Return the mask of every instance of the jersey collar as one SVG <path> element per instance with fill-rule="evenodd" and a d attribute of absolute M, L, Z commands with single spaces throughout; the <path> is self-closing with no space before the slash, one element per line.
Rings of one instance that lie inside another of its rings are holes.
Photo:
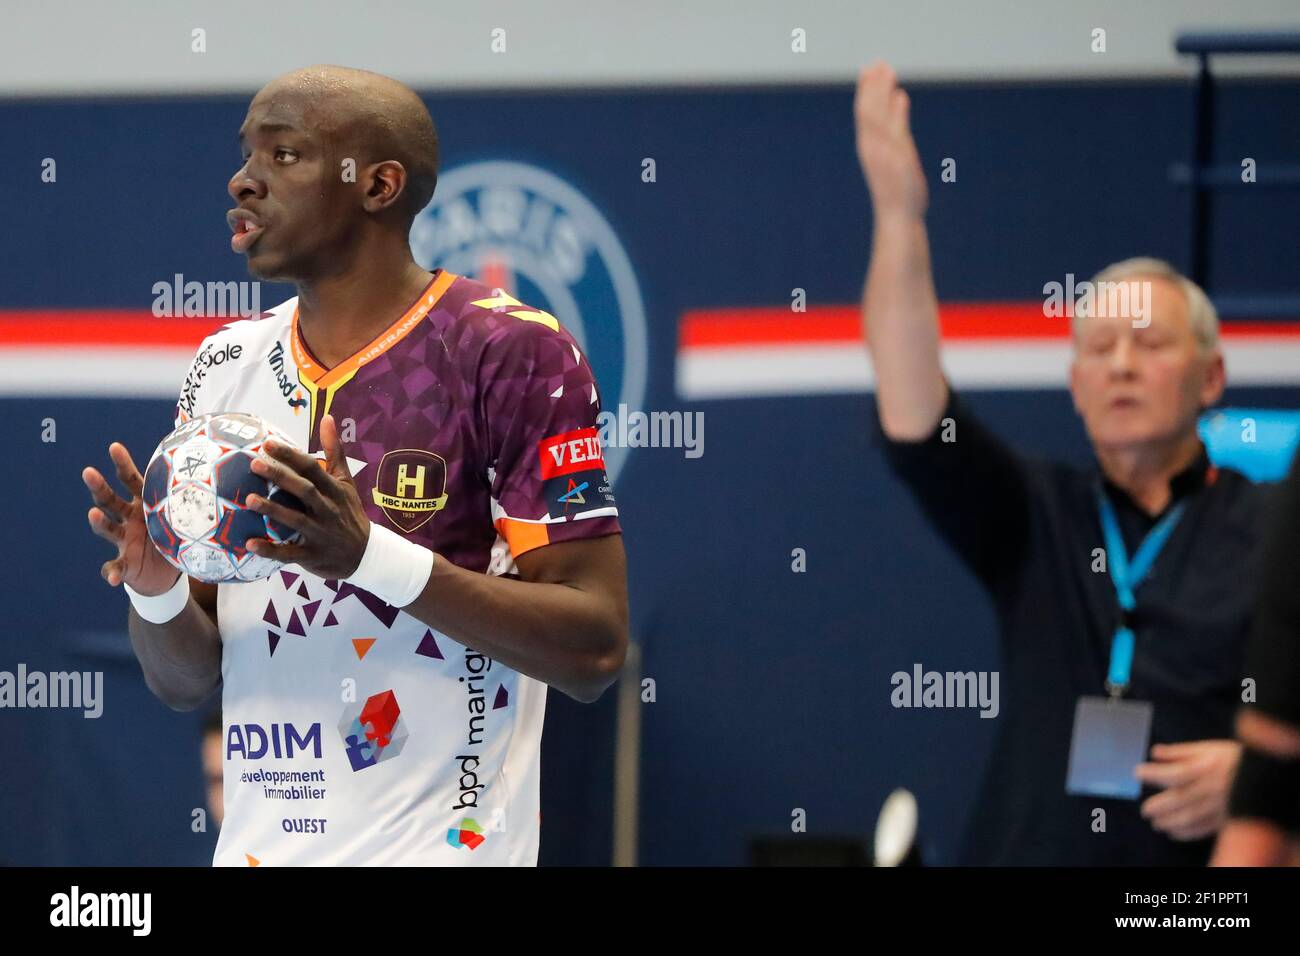
<path fill-rule="evenodd" d="M 316 388 L 327 389 L 332 385 L 352 376 L 363 365 L 371 361 L 393 346 L 415 328 L 435 305 L 458 276 L 440 268 L 412 306 L 398 319 L 366 345 L 334 367 L 327 369 L 312 355 L 300 333 L 298 309 L 295 305 L 291 326 L 291 351 L 302 377 Z"/>

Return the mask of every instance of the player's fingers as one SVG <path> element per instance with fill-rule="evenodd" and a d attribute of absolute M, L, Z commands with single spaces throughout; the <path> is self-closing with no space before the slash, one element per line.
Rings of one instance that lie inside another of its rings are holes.
<path fill-rule="evenodd" d="M 302 545 L 277 543 L 264 538 L 251 538 L 246 541 L 245 548 L 258 556 L 272 559 L 286 564 L 299 563 L 306 554 L 306 550 Z"/>
<path fill-rule="evenodd" d="M 301 473 L 308 474 L 307 468 L 312 465 L 318 466 L 318 459 L 295 447 L 270 435 L 262 444 L 262 451 L 268 456 L 283 463 Z"/>
<path fill-rule="evenodd" d="M 125 535 L 125 530 L 122 524 L 109 518 L 101 508 L 91 508 L 88 513 L 88 521 L 93 532 L 98 536 L 114 544 L 120 545 Z"/>
<path fill-rule="evenodd" d="M 111 519 L 118 522 L 123 521 L 129 512 L 130 504 L 119 496 L 96 469 L 88 467 L 82 473 L 83 482 L 91 492 L 93 502 Z"/>
<path fill-rule="evenodd" d="M 298 449 L 272 438 L 268 438 L 263 444 L 262 448 L 271 459 L 306 480 L 323 494 L 330 494 L 332 478 L 323 467 L 320 460 Z"/>
<path fill-rule="evenodd" d="M 309 511 L 319 512 L 325 504 L 321 489 L 318 484 L 287 464 L 279 461 L 259 458 L 254 459 L 250 467 L 257 474 L 297 497 Z M 320 465 L 313 459 L 308 459 L 308 474 L 321 471 Z"/>
<path fill-rule="evenodd" d="M 142 492 L 143 480 L 128 450 L 120 442 L 114 442 L 109 447 L 109 454 L 117 469 L 118 478 L 133 497 L 140 497 Z"/>
<path fill-rule="evenodd" d="M 105 562 L 101 567 L 101 577 L 110 585 L 116 587 L 121 583 L 126 567 L 126 561 L 122 558 L 117 558 Z"/>
<path fill-rule="evenodd" d="M 327 415 L 322 418 L 320 429 L 320 435 L 322 447 L 326 454 L 327 469 L 339 481 L 351 483 L 352 479 L 339 436 L 337 423 L 332 415 Z"/>
<path fill-rule="evenodd" d="M 337 424 L 330 414 L 322 417 L 319 429 L 321 448 L 324 455 L 324 466 L 326 471 L 336 479 L 342 481 L 348 476 L 346 467 L 340 469 L 339 460 L 339 448 Z M 331 489 L 337 490 L 337 485 L 331 485 Z"/>
<path fill-rule="evenodd" d="M 245 502 L 249 508 L 275 521 L 285 525 L 297 531 L 305 532 L 314 527 L 316 523 L 310 515 L 296 509 L 288 507 L 258 495 L 248 495 Z"/>

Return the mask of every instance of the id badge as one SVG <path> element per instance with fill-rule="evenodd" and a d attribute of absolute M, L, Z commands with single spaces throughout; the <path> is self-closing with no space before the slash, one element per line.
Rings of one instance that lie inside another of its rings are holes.
<path fill-rule="evenodd" d="M 1066 794 L 1138 799 L 1142 785 L 1135 775 L 1136 766 L 1146 760 L 1154 706 L 1150 702 L 1101 697 L 1081 697 L 1076 706 L 1066 785 Z"/>

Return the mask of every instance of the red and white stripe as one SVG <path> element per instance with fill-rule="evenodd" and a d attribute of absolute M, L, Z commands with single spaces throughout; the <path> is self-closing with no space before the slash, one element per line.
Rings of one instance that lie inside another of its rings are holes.
<path fill-rule="evenodd" d="M 233 318 L 161 318 L 136 310 L 14 310 L 0 312 L 0 396 L 95 396 L 176 398 L 188 368 L 203 338 Z"/>
<path fill-rule="evenodd" d="M 874 389 L 874 378 L 861 333 L 857 306 L 833 306 L 793 314 L 788 308 L 743 308 L 690 311 L 682 317 L 677 358 L 677 392 L 685 400 L 857 393 Z M 1044 317 L 1041 302 L 954 304 L 940 306 L 944 369 L 955 386 L 970 389 L 1041 389 L 1066 387 L 1071 350 L 1069 319 Z M 1300 385 L 1300 323 L 1224 323 L 1220 331 L 1230 385 Z"/>
<path fill-rule="evenodd" d="M 0 395 L 46 395 L 174 398 L 201 340 L 231 319 L 217 318 L 160 318 L 134 310 L 30 310 L 0 312 Z M 855 393 L 873 390 L 874 380 L 861 337 L 857 307 L 835 306 L 794 313 L 783 307 L 698 310 L 683 315 L 677 358 L 677 390 L 683 399 L 703 399 Z M 971 389 L 1065 388 L 1071 351 L 1068 319 L 1043 317 L 1040 302 L 943 305 L 940 310 L 944 366 L 955 386 Z M 1231 385 L 1300 385 L 1300 323 L 1224 323 L 1221 334 Z"/>

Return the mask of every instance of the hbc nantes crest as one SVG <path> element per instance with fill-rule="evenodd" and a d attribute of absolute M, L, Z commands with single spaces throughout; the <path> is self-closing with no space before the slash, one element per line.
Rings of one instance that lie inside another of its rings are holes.
<path fill-rule="evenodd" d="M 444 458 L 426 451 L 413 449 L 400 449 L 388 452 L 382 458 L 377 471 L 376 484 L 372 491 L 372 500 L 400 530 L 409 534 L 428 522 L 436 513 L 445 507 L 448 496 L 446 492 L 447 467 Z"/>

